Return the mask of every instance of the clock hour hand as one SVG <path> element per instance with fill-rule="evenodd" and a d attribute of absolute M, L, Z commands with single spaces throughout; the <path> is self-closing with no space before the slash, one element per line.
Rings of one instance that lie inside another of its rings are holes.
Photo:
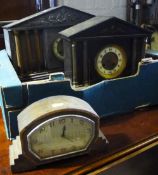
<path fill-rule="evenodd" d="M 62 133 L 61 137 L 65 137 L 66 126 L 64 125 L 62 131 Z"/>
<path fill-rule="evenodd" d="M 72 142 L 73 140 L 69 138 L 65 135 L 66 131 L 66 126 L 64 125 L 62 129 L 62 133 L 61 137 L 62 137 Z"/>

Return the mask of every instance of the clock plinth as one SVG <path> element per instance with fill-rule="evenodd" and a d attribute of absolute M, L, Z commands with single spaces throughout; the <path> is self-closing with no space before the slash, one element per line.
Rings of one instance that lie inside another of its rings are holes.
<path fill-rule="evenodd" d="M 36 166 L 22 154 L 22 150 L 20 138 L 18 135 L 14 141 L 13 139 L 12 145 L 9 146 L 9 150 L 10 164 L 11 169 L 13 173 L 15 172 L 19 172 L 31 170 L 35 168 L 36 168 Z"/>
<path fill-rule="evenodd" d="M 12 145 L 10 145 L 9 150 L 10 164 L 11 170 L 13 173 L 17 173 L 31 170 L 35 169 L 37 166 L 31 160 L 26 158 L 22 153 L 22 150 L 20 138 L 18 135 L 15 140 L 12 143 Z M 101 151 L 101 149 L 105 149 L 105 146 L 109 143 L 107 139 L 104 135 L 100 129 L 99 131 L 99 135 L 89 153 L 89 154 L 94 152 Z"/>

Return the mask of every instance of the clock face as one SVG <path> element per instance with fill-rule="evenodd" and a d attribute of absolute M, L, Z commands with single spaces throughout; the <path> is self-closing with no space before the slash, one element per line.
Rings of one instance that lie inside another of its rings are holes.
<path fill-rule="evenodd" d="M 64 115 L 56 117 L 47 120 L 37 126 L 29 133 L 27 137 L 29 150 L 34 156 L 40 160 L 44 160 L 59 157 L 66 155 L 70 155 L 79 152 L 86 150 L 87 148 L 94 138 L 95 132 L 95 122 L 89 118 L 83 116 L 77 115 Z"/>
<path fill-rule="evenodd" d="M 99 52 L 96 58 L 95 67 L 99 75 L 106 79 L 109 79 L 117 77 L 123 72 L 126 67 L 126 64 L 127 60 L 125 51 L 119 46 L 115 45 L 111 45 L 104 48 Z"/>
<path fill-rule="evenodd" d="M 54 41 L 53 46 L 53 52 L 57 58 L 60 58 L 58 59 L 63 61 L 64 57 L 64 53 L 63 49 L 64 51 L 63 46 L 63 40 L 60 38 L 58 38 Z"/>

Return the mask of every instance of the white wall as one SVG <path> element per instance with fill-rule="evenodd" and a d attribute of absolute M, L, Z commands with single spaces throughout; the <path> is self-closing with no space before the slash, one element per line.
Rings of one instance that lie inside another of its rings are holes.
<path fill-rule="evenodd" d="M 88 12 L 98 16 L 115 16 L 122 19 L 126 19 L 126 4 L 127 0 L 59 0 L 59 5 L 65 5 L 80 9 L 80 10 Z"/>

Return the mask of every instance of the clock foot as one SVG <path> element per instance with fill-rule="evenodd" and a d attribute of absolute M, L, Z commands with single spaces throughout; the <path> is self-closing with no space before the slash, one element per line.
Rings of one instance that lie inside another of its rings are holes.
<path fill-rule="evenodd" d="M 18 135 L 15 140 L 14 139 L 11 146 L 10 144 L 9 151 L 10 163 L 11 171 L 14 173 L 25 171 L 31 170 L 36 168 L 36 166 L 31 162 L 25 158 L 22 154 L 22 150 L 21 145 L 20 138 Z"/>
<path fill-rule="evenodd" d="M 93 151 L 93 154 L 97 153 L 101 152 L 99 153 L 106 152 L 107 144 L 108 146 L 109 142 L 108 140 L 101 130 L 99 128 L 99 134 L 98 138 L 97 138 L 95 143 L 91 149 L 90 152 L 91 154 Z"/>

